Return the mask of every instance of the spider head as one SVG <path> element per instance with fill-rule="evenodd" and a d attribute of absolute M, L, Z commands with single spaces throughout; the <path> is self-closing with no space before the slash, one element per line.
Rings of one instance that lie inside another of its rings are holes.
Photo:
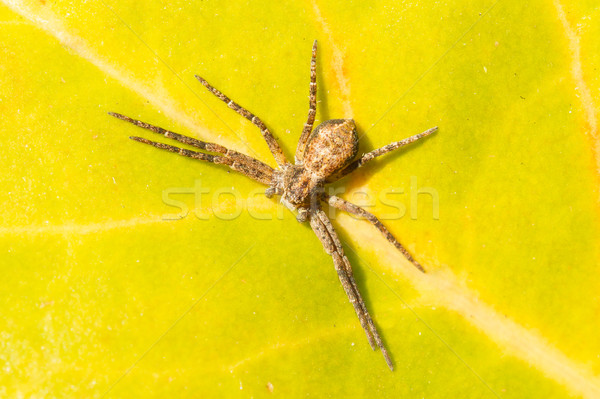
<path fill-rule="evenodd" d="M 348 164 L 356 155 L 358 151 L 358 137 L 355 122 L 351 119 L 334 119 L 323 122 L 314 129 L 309 138 L 306 145 L 303 158 L 303 162 L 304 168 L 320 179 L 325 179 Z"/>

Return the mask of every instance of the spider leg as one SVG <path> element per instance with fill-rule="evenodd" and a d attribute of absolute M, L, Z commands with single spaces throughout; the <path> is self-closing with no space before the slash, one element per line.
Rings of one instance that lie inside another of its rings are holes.
<path fill-rule="evenodd" d="M 170 139 L 211 152 L 220 153 L 237 163 L 244 164 L 252 169 L 255 169 L 267 175 L 272 175 L 273 169 L 268 165 L 254 158 L 230 149 L 218 144 L 203 141 L 179 134 L 151 124 L 128 117 L 119 113 L 109 112 L 110 115 L 139 127 L 146 129 Z"/>
<path fill-rule="evenodd" d="M 381 338 L 361 296 L 353 276 L 351 265 L 344 253 L 343 248 L 335 230 L 326 215 L 321 209 L 311 211 L 310 217 L 310 224 L 313 230 L 321 242 L 326 252 L 332 257 L 337 274 L 344 289 L 350 301 L 354 308 L 362 327 L 366 334 L 370 345 L 374 350 L 376 346 L 380 348 L 387 364 L 392 371 L 393 365 L 387 350 L 384 345 Z"/>
<path fill-rule="evenodd" d="M 358 159 L 352 162 L 342 169 L 329 179 L 326 181 L 329 183 L 336 181 L 360 167 L 375 158 L 412 143 L 420 139 L 430 135 L 438 130 L 436 126 L 421 133 L 396 142 L 391 143 L 385 146 L 365 154 Z"/>
<path fill-rule="evenodd" d="M 270 185 L 272 178 L 272 173 L 270 174 L 265 173 L 246 164 L 235 161 L 232 159 L 225 156 L 206 154 L 177 147 L 162 143 L 151 141 L 141 137 L 131 136 L 130 139 L 161 149 L 187 157 L 217 164 L 223 164 L 228 166 L 232 169 L 245 175 L 263 184 Z"/>
<path fill-rule="evenodd" d="M 412 257 L 412 256 L 405 248 L 391 233 L 376 216 L 367 211 L 363 208 L 336 196 L 330 196 L 326 194 L 322 195 L 323 200 L 328 202 L 329 205 L 357 216 L 363 217 L 375 226 L 385 237 L 392 244 L 419 270 L 424 273 L 426 272 L 422 265 Z"/>
<path fill-rule="evenodd" d="M 350 301 L 353 306 L 361 324 L 367 336 L 370 345 L 372 349 L 376 349 L 376 345 L 364 314 L 365 314 L 363 306 L 360 303 L 353 285 L 348 276 L 347 269 L 342 257 L 338 252 L 336 247 L 328 231 L 327 227 L 323 224 L 318 215 L 314 215 L 310 220 L 311 227 L 321 242 L 326 252 L 333 258 L 334 266 L 344 289 Z"/>
<path fill-rule="evenodd" d="M 299 140 L 295 155 L 296 164 L 303 160 L 305 147 L 314 124 L 316 113 L 316 94 L 317 90 L 316 75 L 316 65 L 317 41 L 315 40 L 313 44 L 310 71 L 310 80 L 309 103 L 309 108 L 308 117 Z"/>
<path fill-rule="evenodd" d="M 206 80 L 199 76 L 195 75 L 196 78 L 213 94 L 228 105 L 232 109 L 239 114 L 249 120 L 260 129 L 262 135 L 265 140 L 279 167 L 284 167 L 288 162 L 282 150 L 273 135 L 263 122 L 256 116 L 230 99 L 221 92 L 209 84 Z"/>

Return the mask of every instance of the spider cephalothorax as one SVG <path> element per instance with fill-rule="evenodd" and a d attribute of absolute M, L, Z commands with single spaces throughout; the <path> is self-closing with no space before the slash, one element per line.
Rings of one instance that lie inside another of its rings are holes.
<path fill-rule="evenodd" d="M 317 41 L 313 45 L 311 63 L 311 75 L 308 117 L 300 137 L 295 155 L 295 163 L 291 164 L 286 158 L 281 148 L 265 124 L 257 117 L 231 100 L 201 77 L 195 76 L 206 88 L 239 114 L 248 119 L 259 128 L 278 166 L 277 170 L 254 158 L 214 143 L 206 142 L 178 134 L 117 113 L 109 113 L 113 116 L 182 143 L 204 150 L 213 154 L 189 150 L 139 137 L 130 137 L 131 139 L 191 158 L 225 165 L 267 186 L 265 194 L 269 197 L 280 195 L 282 203 L 292 211 L 297 211 L 297 219 L 301 222 L 309 221 L 311 227 L 326 251 L 331 256 L 340 281 L 357 315 L 372 348 L 380 348 L 389 367 L 394 369 L 389 355 L 370 316 L 354 279 L 351 265 L 346 257 L 340 240 L 331 222 L 321 207 L 321 202 L 364 218 L 370 222 L 416 267 L 424 273 L 423 268 L 375 216 L 364 209 L 341 198 L 324 192 L 324 186 L 345 176 L 374 158 L 411 143 L 436 131 L 435 127 L 417 135 L 387 145 L 354 159 L 358 152 L 358 136 L 353 119 L 336 119 L 323 122 L 313 130 L 316 113 L 316 57 Z"/>

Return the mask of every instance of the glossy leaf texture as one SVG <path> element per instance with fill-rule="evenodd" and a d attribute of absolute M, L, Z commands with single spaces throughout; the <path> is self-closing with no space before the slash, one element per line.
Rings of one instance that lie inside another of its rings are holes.
<path fill-rule="evenodd" d="M 497 1 L 351 2 L 308 0 L 300 2 L 216 1 L 137 2 L 104 0 L 83 2 L 6 0 L 0 7 L 0 113 L 1 183 L 0 394 L 4 397 L 146 398 L 151 397 L 280 397 L 527 398 L 600 397 L 600 305 L 598 176 L 600 157 L 598 133 L 600 9 L 594 1 L 517 3 Z M 310 229 L 277 203 L 264 197 L 262 186 L 223 167 L 190 160 L 128 140 L 133 134 L 156 140 L 153 134 L 108 116 L 111 110 L 194 137 L 217 142 L 275 165 L 257 129 L 207 92 L 193 77 L 197 73 L 264 120 L 291 158 L 307 114 L 310 49 L 314 38 L 319 41 L 317 120 L 354 117 L 360 132 L 362 153 L 439 125 L 439 132 L 422 142 L 371 163 L 333 186 L 342 197 L 362 204 L 379 217 L 429 271 L 422 276 L 367 222 L 337 213 L 334 217 L 359 285 L 394 360 L 395 372 L 388 370 L 380 353 L 372 351 L 338 280 L 331 261 Z"/>

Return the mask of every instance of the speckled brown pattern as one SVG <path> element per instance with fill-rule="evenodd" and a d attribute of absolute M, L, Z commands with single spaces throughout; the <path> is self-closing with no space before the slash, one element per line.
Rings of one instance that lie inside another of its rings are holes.
<path fill-rule="evenodd" d="M 265 140 L 279 167 L 282 167 L 288 163 L 282 150 L 270 131 L 262 121 L 256 116 L 230 99 L 218 90 L 209 84 L 206 80 L 199 76 L 195 75 L 196 78 L 212 93 L 228 105 L 232 109 L 242 116 L 249 120 L 259 128 Z"/>
<path fill-rule="evenodd" d="M 313 44 L 311 61 L 310 76 L 309 105 L 308 117 L 298 142 L 295 157 L 296 164 L 302 161 L 307 140 L 312 130 L 316 115 L 316 94 L 317 90 L 316 75 L 316 65 L 317 41 L 315 40 Z"/>
<path fill-rule="evenodd" d="M 329 196 L 324 193 L 325 184 L 334 182 L 375 158 L 425 137 L 436 131 L 435 127 L 417 135 L 390 144 L 365 154 L 353 161 L 358 152 L 358 136 L 353 119 L 336 119 L 323 122 L 313 130 L 316 112 L 316 59 L 317 43 L 315 40 L 312 50 L 308 116 L 299 140 L 295 155 L 295 164 L 289 163 L 272 133 L 260 119 L 247 110 L 231 100 L 201 77 L 195 76 L 209 91 L 259 128 L 279 167 L 275 169 L 260 161 L 244 154 L 226 148 L 218 144 L 201 141 L 116 113 L 110 115 L 179 142 L 217 155 L 185 149 L 135 136 L 129 137 L 136 141 L 190 158 L 224 165 L 268 186 L 265 196 L 279 195 L 283 204 L 296 213 L 298 222 L 309 221 L 311 227 L 326 251 L 332 258 L 336 272 L 373 349 L 380 348 L 387 364 L 393 371 L 393 364 L 359 291 L 353 275 L 351 264 L 346 257 L 340 240 L 331 222 L 321 208 L 322 201 L 334 207 L 367 219 L 420 271 L 426 271 L 375 216 L 358 206 L 335 196 Z"/>
<path fill-rule="evenodd" d="M 341 198 L 336 196 L 330 196 L 326 194 L 321 195 L 322 200 L 327 202 L 330 205 L 334 207 L 347 212 L 364 218 L 374 225 L 401 253 L 416 267 L 423 272 L 425 271 L 421 264 L 415 260 L 405 248 L 396 239 L 377 217 L 364 209 Z"/>

